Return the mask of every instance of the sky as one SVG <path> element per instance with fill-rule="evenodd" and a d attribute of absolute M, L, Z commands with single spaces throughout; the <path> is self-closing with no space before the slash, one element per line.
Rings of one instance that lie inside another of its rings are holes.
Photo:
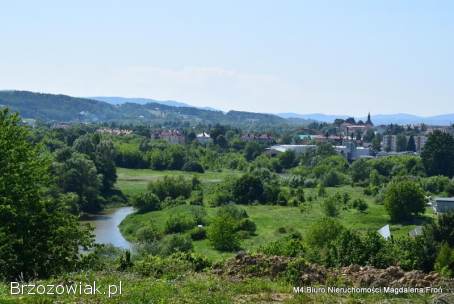
<path fill-rule="evenodd" d="M 224 110 L 230 109 L 272 113 L 286 112 L 340 114 L 364 116 L 369 112 L 375 114 L 408 113 L 427 116 L 454 112 L 454 1 L 383 0 L 379 1 L 326 1 L 322 0 L 270 1 L 219 1 L 152 1 L 148 0 L 108 1 L 101 0 L 55 1 L 12 1 L 0 0 L 0 89 L 13 89 L 81 96 L 110 96 L 139 97 L 186 102 L 195 106 L 208 106 Z"/>

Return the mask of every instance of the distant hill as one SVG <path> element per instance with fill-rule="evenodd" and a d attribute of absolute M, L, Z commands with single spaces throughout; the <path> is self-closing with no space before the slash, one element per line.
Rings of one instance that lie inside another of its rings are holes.
<path fill-rule="evenodd" d="M 44 94 L 25 91 L 0 91 L 0 107 L 7 107 L 16 112 L 20 113 L 23 118 L 30 118 L 48 122 L 99 122 L 146 123 L 153 123 L 186 122 L 192 124 L 214 124 L 219 123 L 245 127 L 253 125 L 270 126 L 281 124 L 293 123 L 276 115 L 247 112 L 231 111 L 227 113 L 220 111 L 209 110 L 186 106 L 172 106 L 154 102 L 147 99 L 145 104 L 131 102 L 112 104 L 102 101 L 84 98 L 77 98 L 65 95 Z"/>
<path fill-rule="evenodd" d="M 134 103 L 144 105 L 148 103 L 155 103 L 164 105 L 168 106 L 179 107 L 195 107 L 193 106 L 186 103 L 170 100 L 165 100 L 165 101 L 146 98 L 136 98 L 114 97 L 87 97 L 90 99 L 107 102 L 107 103 L 115 105 L 119 105 L 127 103 Z M 196 107 L 197 108 L 214 111 L 218 111 L 219 110 L 209 107 Z"/>
<path fill-rule="evenodd" d="M 152 99 L 144 98 L 135 98 L 115 97 L 87 97 L 90 99 L 107 102 L 107 103 L 115 105 L 119 105 L 127 103 L 134 103 L 144 105 L 148 103 L 155 103 L 176 107 L 193 107 L 190 105 L 182 102 L 172 101 L 171 100 L 165 101 L 161 101 Z"/>
<path fill-rule="evenodd" d="M 454 114 L 449 114 L 425 117 L 402 113 L 398 113 L 396 114 L 383 114 L 371 115 L 371 119 L 375 125 L 390 124 L 415 124 L 424 123 L 428 125 L 450 125 L 454 124 Z M 278 116 L 288 119 L 303 119 L 323 122 L 327 122 L 332 123 L 336 118 L 345 119 L 352 116 L 344 115 L 328 115 L 319 113 L 309 114 L 285 113 L 279 113 Z M 367 117 L 355 117 L 355 119 L 367 120 Z"/>
<path fill-rule="evenodd" d="M 288 119 L 293 118 L 308 120 L 323 122 L 327 122 L 332 123 L 336 118 L 345 119 L 349 117 L 350 116 L 344 115 L 329 115 L 320 113 L 306 114 L 300 114 L 289 112 L 287 113 L 278 113 L 277 115 L 284 118 Z"/>
<path fill-rule="evenodd" d="M 65 95 L 48 94 L 25 91 L 0 91 L 0 106 L 9 107 L 12 111 L 19 112 L 23 118 L 30 118 L 50 122 L 94 122 L 153 123 L 186 122 L 192 124 L 214 124 L 218 123 L 239 126 L 273 126 L 281 124 L 303 125 L 311 121 L 332 122 L 337 118 L 346 119 L 348 115 L 328 115 L 319 113 L 311 114 L 281 113 L 277 115 L 237 111 L 224 112 L 212 109 L 205 109 L 193 107 L 183 103 L 173 101 L 159 102 L 152 99 L 111 97 L 95 97 L 99 99 L 103 98 L 110 102 L 86 98 L 78 98 Z M 402 124 L 425 123 L 429 125 L 450 125 L 454 123 L 454 114 L 450 114 L 427 117 L 423 117 L 403 113 L 387 115 L 372 115 L 372 120 L 375 125 L 394 123 Z M 366 117 L 360 117 L 364 122 Z"/>

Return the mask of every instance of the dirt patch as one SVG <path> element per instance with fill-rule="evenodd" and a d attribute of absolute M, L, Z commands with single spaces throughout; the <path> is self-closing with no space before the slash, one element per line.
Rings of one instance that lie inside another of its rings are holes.
<path fill-rule="evenodd" d="M 288 273 L 292 271 L 292 277 L 299 281 L 294 283 L 300 284 L 300 286 L 332 284 L 334 282 L 341 285 L 360 287 L 413 287 L 417 288 L 430 287 L 437 287 L 444 286 L 446 291 L 452 291 L 453 281 L 443 280 L 436 272 L 425 273 L 421 271 L 404 271 L 400 267 L 394 266 L 384 269 L 380 269 L 368 266 L 364 266 L 352 265 L 347 267 L 335 268 L 326 268 L 319 265 L 307 263 L 300 263 L 296 269 L 294 265 L 295 258 L 277 256 L 255 255 L 249 255 L 242 252 L 227 261 L 223 264 L 214 267 L 213 272 L 220 275 L 225 275 L 234 280 L 239 280 L 250 277 L 267 277 L 273 279 L 280 277 L 288 277 Z"/>

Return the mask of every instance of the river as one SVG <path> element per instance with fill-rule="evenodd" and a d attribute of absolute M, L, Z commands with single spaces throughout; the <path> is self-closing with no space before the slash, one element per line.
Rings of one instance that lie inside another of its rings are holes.
<path fill-rule="evenodd" d="M 107 209 L 100 213 L 96 214 L 85 215 L 81 221 L 83 223 L 90 223 L 94 228 L 95 242 L 102 244 L 111 244 L 117 247 L 124 249 L 131 249 L 132 244 L 127 241 L 123 236 L 120 231 L 118 226 L 123 220 L 126 216 L 134 212 L 134 207 L 120 207 L 118 208 Z"/>

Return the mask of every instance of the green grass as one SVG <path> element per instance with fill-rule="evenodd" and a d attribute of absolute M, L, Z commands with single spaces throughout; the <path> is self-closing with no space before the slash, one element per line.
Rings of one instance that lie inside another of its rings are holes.
<path fill-rule="evenodd" d="M 321 205 L 323 198 L 317 198 L 316 189 L 312 188 L 305 188 L 305 198 L 311 197 L 315 198 L 302 213 L 298 207 L 292 207 L 269 205 L 242 206 L 257 225 L 256 235 L 242 241 L 242 247 L 247 250 L 252 250 L 266 243 L 277 239 L 282 236 L 276 231 L 280 227 L 284 227 L 288 230 L 293 229 L 300 232 L 304 235 L 312 224 L 323 216 Z M 205 187 L 220 182 L 230 175 L 238 175 L 240 172 L 230 171 L 215 172 L 209 171 L 202 174 L 179 171 L 159 171 L 148 169 L 130 169 L 118 168 L 118 178 L 117 187 L 129 196 L 145 191 L 149 182 L 168 175 L 173 176 L 184 176 L 189 178 L 195 175 L 201 180 Z M 351 200 L 362 197 L 368 204 L 369 208 L 363 213 L 354 209 L 342 210 L 337 218 L 344 226 L 357 231 L 375 231 L 387 224 L 391 223 L 383 205 L 376 204 L 371 196 L 364 196 L 362 187 L 341 186 L 343 187 L 327 188 L 327 195 L 331 195 L 337 192 L 350 194 Z M 172 214 L 189 212 L 186 206 L 179 206 L 174 208 L 143 214 L 133 214 L 127 217 L 120 226 L 121 231 L 127 239 L 134 241 L 135 232 L 140 228 L 151 223 L 163 230 L 166 221 Z M 430 220 L 433 215 L 432 209 L 427 208 L 426 214 L 413 222 L 402 225 L 394 223 L 390 225 L 392 235 L 396 237 L 407 235 L 414 227 Z M 213 260 L 220 260 L 233 255 L 228 253 L 221 253 L 213 249 L 207 240 L 193 242 L 195 251 L 204 255 Z M 216 208 L 205 207 L 210 217 L 216 212 Z"/>
<path fill-rule="evenodd" d="M 166 176 L 183 176 L 189 178 L 196 176 L 200 179 L 202 183 L 213 183 L 220 182 L 230 175 L 239 175 L 240 173 L 236 171 L 224 170 L 222 172 L 208 171 L 204 173 L 184 172 L 185 171 L 168 170 L 160 171 L 148 169 L 135 169 L 117 168 L 118 179 L 116 185 L 117 188 L 127 195 L 131 196 L 145 191 L 149 182 Z"/>
<path fill-rule="evenodd" d="M 310 226 L 316 221 L 324 216 L 322 210 L 320 203 L 322 199 L 318 199 L 310 203 L 308 208 L 301 212 L 300 208 L 296 207 L 269 205 L 242 205 L 241 207 L 245 209 L 250 217 L 256 224 L 257 228 L 256 235 L 242 241 L 242 248 L 249 250 L 253 250 L 262 245 L 282 237 L 282 235 L 277 231 L 279 227 L 284 227 L 288 230 L 293 229 L 303 234 L 303 238 Z M 389 223 L 389 218 L 383 205 L 379 205 L 373 202 L 371 198 L 362 194 L 362 188 L 353 188 L 349 186 L 335 188 L 327 188 L 328 195 L 337 192 L 347 192 L 351 195 L 352 199 L 360 197 L 366 200 L 369 206 L 368 211 L 363 213 L 354 209 L 342 210 L 337 218 L 346 227 L 354 230 L 363 232 L 370 231 L 375 231 Z M 127 217 L 120 226 L 121 231 L 127 239 L 134 240 L 134 235 L 137 229 L 151 223 L 163 231 L 166 220 L 172 215 L 179 214 L 189 214 L 189 207 L 185 205 L 162 210 L 143 214 L 133 214 Z M 194 241 L 194 248 L 196 252 L 206 255 L 210 260 L 221 260 L 232 255 L 228 253 L 221 253 L 213 249 L 207 240 Z M 392 224 L 391 227 L 391 234 L 396 237 L 405 235 L 416 226 L 415 224 L 399 225 Z M 216 208 L 205 207 L 208 216 L 212 216 L 216 212 Z M 316 189 L 306 189 L 306 196 L 313 196 Z M 432 213 L 430 209 L 427 210 L 428 215 L 422 218 L 423 221 L 427 221 Z"/>
<path fill-rule="evenodd" d="M 38 303 L 42 304 L 61 303 L 176 303 L 205 303 L 209 304 L 232 303 L 284 303 L 288 304 L 305 303 L 425 303 L 431 302 L 434 296 L 429 294 L 402 294 L 398 295 L 382 294 L 294 294 L 292 285 L 280 280 L 271 280 L 264 278 L 251 278 L 238 281 L 207 273 L 189 273 L 175 280 L 157 279 L 149 277 L 142 277 L 133 273 L 115 272 L 79 272 L 43 281 L 32 282 L 36 284 L 68 284 L 81 282 L 91 284 L 94 280 L 102 293 L 110 284 L 117 285 L 122 281 L 122 294 L 109 298 L 107 294 L 87 295 L 29 295 L 21 296 L 9 295 L 8 284 L 0 282 L 0 303 L 10 304 L 17 303 Z"/>

